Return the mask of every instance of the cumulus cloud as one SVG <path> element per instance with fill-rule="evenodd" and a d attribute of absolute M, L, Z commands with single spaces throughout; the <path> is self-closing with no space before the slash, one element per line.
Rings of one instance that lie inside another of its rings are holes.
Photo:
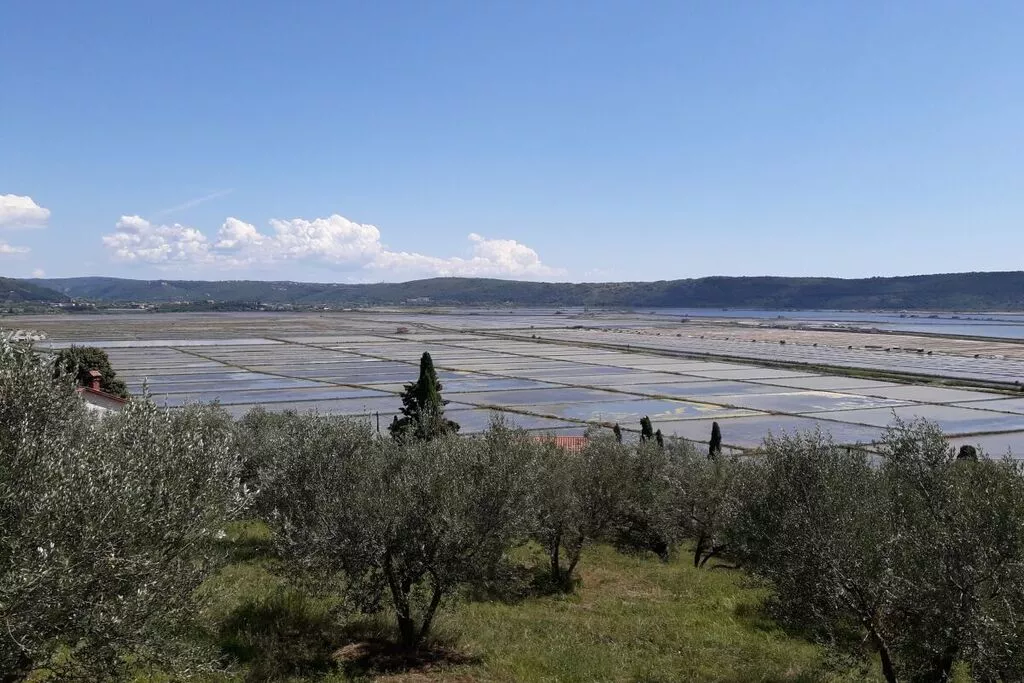
<path fill-rule="evenodd" d="M 38 205 L 31 197 L 11 194 L 2 194 L 0 198 L 0 228 L 25 228 L 44 227 L 49 219 L 50 211 Z"/>
<path fill-rule="evenodd" d="M 32 276 L 35 278 L 44 278 L 46 274 L 42 268 L 37 268 L 32 271 Z"/>
<path fill-rule="evenodd" d="M 117 261 L 165 266 L 193 266 L 212 265 L 241 268 L 290 262 L 323 265 L 352 274 L 361 272 L 376 277 L 468 276 L 507 277 L 536 279 L 561 275 L 562 271 L 543 264 L 535 249 L 511 239 L 489 239 L 475 233 L 469 234 L 470 249 L 467 257 L 442 257 L 392 250 L 383 243 L 379 229 L 373 225 L 357 223 L 337 214 L 325 218 L 270 220 L 270 231 L 262 232 L 253 225 L 233 217 L 228 217 L 212 240 L 198 230 L 178 224 L 168 225 L 154 224 L 138 216 L 125 216 L 117 223 L 115 232 L 103 237 L 103 242 Z"/>
<path fill-rule="evenodd" d="M 167 225 L 155 225 L 138 216 L 122 216 L 116 225 L 116 232 L 102 237 L 103 244 L 111 250 L 117 260 L 156 264 L 198 264 L 208 262 L 210 258 L 209 244 L 205 236 L 197 230 L 179 224 Z"/>
<path fill-rule="evenodd" d="M 25 254 L 31 251 L 29 247 L 13 246 L 4 242 L 0 242 L 0 255 L 10 255 Z"/>

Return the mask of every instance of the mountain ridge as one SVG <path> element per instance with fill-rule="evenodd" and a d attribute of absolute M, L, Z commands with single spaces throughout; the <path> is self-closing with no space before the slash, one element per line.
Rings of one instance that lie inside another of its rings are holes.
<path fill-rule="evenodd" d="M 69 297 L 48 287 L 35 284 L 31 281 L 4 277 L 0 277 L 0 303 L 18 303 L 33 302 L 56 303 L 69 301 Z"/>
<path fill-rule="evenodd" d="M 53 292 L 58 301 L 61 297 L 107 304 L 128 302 L 154 304 L 219 302 L 306 306 L 435 305 L 447 306 L 515 305 L 520 306 L 665 307 L 753 308 L 776 309 L 1015 311 L 1024 309 L 1024 271 L 958 273 L 850 279 L 820 277 L 724 276 L 648 282 L 556 283 L 477 278 L 435 278 L 397 283 L 352 284 L 246 280 L 142 280 L 102 277 L 59 278 L 18 280 L 29 293 L 36 287 Z"/>

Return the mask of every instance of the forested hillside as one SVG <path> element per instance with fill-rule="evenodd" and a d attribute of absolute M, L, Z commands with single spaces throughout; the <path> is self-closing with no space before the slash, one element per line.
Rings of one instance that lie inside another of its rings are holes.
<path fill-rule="evenodd" d="M 351 284 L 245 281 L 134 280 L 96 277 L 20 281 L 23 288 L 44 287 L 74 298 L 98 302 L 256 302 L 274 304 L 350 306 L 419 304 L 432 305 L 484 305 L 649 307 L 743 307 L 777 309 L 1002 310 L 1024 310 L 1024 272 L 990 272 L 859 279 L 762 277 L 720 277 L 650 282 L 596 283 L 548 283 L 475 278 L 439 278 L 399 283 Z"/>
<path fill-rule="evenodd" d="M 44 286 L 40 286 L 24 280 L 0 277 L 0 302 L 10 303 L 33 302 L 55 302 L 66 301 L 68 297 Z"/>

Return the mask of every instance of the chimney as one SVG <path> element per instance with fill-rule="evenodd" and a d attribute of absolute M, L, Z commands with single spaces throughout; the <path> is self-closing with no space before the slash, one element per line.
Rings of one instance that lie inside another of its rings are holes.
<path fill-rule="evenodd" d="M 101 390 L 100 386 L 102 377 L 102 375 L 99 371 L 95 370 L 90 370 L 88 374 L 90 379 L 90 383 L 89 388 L 95 391 L 99 391 Z"/>

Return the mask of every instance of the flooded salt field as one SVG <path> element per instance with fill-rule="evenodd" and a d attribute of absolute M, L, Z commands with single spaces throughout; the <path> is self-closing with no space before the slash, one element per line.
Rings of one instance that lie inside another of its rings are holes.
<path fill-rule="evenodd" d="M 259 405 L 271 410 L 308 410 L 359 417 L 386 425 L 400 408 L 399 392 L 417 377 L 419 355 L 430 351 L 449 402 L 446 413 L 469 433 L 484 429 L 496 413 L 530 430 L 581 433 L 590 426 L 620 424 L 628 430 L 638 430 L 640 417 L 647 416 L 666 434 L 704 441 L 714 420 L 720 424 L 727 447 L 754 448 L 767 433 L 812 428 L 827 430 L 841 443 L 871 443 L 894 418 L 925 417 L 937 421 L 955 443 L 976 443 L 998 454 L 1010 449 L 1024 453 L 1024 398 L 1011 392 L 1024 377 L 1024 361 L 1003 357 L 895 352 L 861 346 L 761 343 L 740 339 L 702 338 L 683 323 L 660 322 L 654 334 L 629 334 L 650 325 L 651 316 L 608 315 L 574 318 L 545 311 L 467 315 L 376 311 L 346 314 L 109 316 L 62 316 L 37 321 L 49 337 L 42 345 L 57 348 L 74 342 L 102 346 L 133 392 L 146 387 L 157 402 L 172 408 L 191 402 L 217 402 L 237 416 Z M 1006 392 L 935 384 L 936 378 L 945 383 L 979 379 L 1006 388 Z M 844 375 L 852 371 L 884 374 L 879 377 Z"/>

